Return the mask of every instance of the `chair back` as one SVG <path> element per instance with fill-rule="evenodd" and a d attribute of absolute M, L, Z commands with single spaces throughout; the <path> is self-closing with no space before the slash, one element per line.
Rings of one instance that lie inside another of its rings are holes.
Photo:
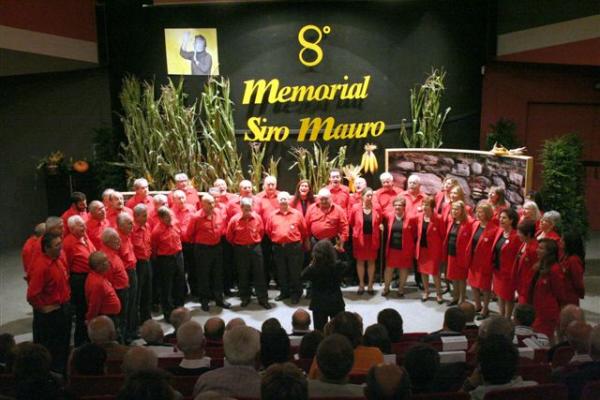
<path fill-rule="evenodd" d="M 551 362 L 553 368 L 562 367 L 566 366 L 574 355 L 575 353 L 574 349 L 570 346 L 562 346 L 564 347 L 559 347 L 554 351 Z"/>
<path fill-rule="evenodd" d="M 194 387 L 199 377 L 200 376 L 193 375 L 189 376 L 174 376 L 172 380 L 172 387 L 176 390 L 180 392 L 184 396 L 191 396 L 193 393 Z"/>
<path fill-rule="evenodd" d="M 123 385 L 125 379 L 124 375 L 108 375 L 94 376 L 72 375 L 70 379 L 68 387 L 72 392 L 79 396 L 116 395 Z"/>
<path fill-rule="evenodd" d="M 484 396 L 484 400 L 508 400 L 506 399 L 515 400 L 568 400 L 568 391 L 566 386 L 558 384 L 542 384 L 544 385 L 539 385 L 491 391 Z"/>
<path fill-rule="evenodd" d="M 470 395 L 465 392 L 441 392 L 443 393 L 438 393 L 416 394 L 412 395 L 411 400 L 470 400 Z"/>
<path fill-rule="evenodd" d="M 518 365 L 518 374 L 525 380 L 535 381 L 539 384 L 551 383 L 551 375 L 552 371 L 550 365 L 546 364 L 535 364 L 534 363 L 530 364 Z"/>

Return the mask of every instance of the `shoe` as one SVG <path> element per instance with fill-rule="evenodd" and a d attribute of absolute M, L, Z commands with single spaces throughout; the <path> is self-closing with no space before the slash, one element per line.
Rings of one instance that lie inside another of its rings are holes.
<path fill-rule="evenodd" d="M 272 308 L 272 307 L 268 302 L 267 300 L 261 300 L 263 301 L 259 301 L 259 303 L 264 309 L 268 310 Z"/>
<path fill-rule="evenodd" d="M 247 307 L 249 305 L 250 301 L 250 299 L 243 299 L 241 302 L 241 307 Z"/>
<path fill-rule="evenodd" d="M 297 297 L 292 297 L 291 300 L 291 304 L 294 305 L 300 304 L 299 303 L 299 298 Z"/>
<path fill-rule="evenodd" d="M 382 294 L 382 296 L 387 297 L 389 295 L 390 291 L 389 289 L 383 289 Z"/>
<path fill-rule="evenodd" d="M 487 312 L 483 313 L 478 313 L 477 317 L 476 315 L 476 320 L 480 321 L 483 320 L 487 319 L 489 316 L 489 309 Z"/>
<path fill-rule="evenodd" d="M 453 300 L 447 305 L 450 307 L 458 305 L 458 300 Z"/>
<path fill-rule="evenodd" d="M 363 295 L 365 291 L 364 288 L 359 288 L 357 291 L 357 295 Z"/>
<path fill-rule="evenodd" d="M 281 301 L 289 298 L 291 296 L 287 295 L 282 294 L 278 295 L 275 299 L 275 301 Z"/>
<path fill-rule="evenodd" d="M 373 289 L 369 289 L 368 288 L 367 293 L 371 296 L 375 295 L 376 291 Z"/>
<path fill-rule="evenodd" d="M 440 296 L 438 296 L 437 295 L 436 300 L 438 304 L 442 304 L 444 303 L 444 299 Z"/>
<path fill-rule="evenodd" d="M 201 306 L 202 310 L 206 312 L 210 311 L 209 310 L 209 303 L 206 301 L 202 301 Z"/>
<path fill-rule="evenodd" d="M 423 294 L 421 298 L 422 303 L 423 302 L 427 302 L 429 300 L 429 296 L 427 294 Z"/>
<path fill-rule="evenodd" d="M 224 309 L 229 309 L 231 308 L 231 304 L 228 302 L 224 300 L 222 300 L 217 302 L 216 301 L 216 305 Z"/>
<path fill-rule="evenodd" d="M 397 297 L 400 298 L 404 298 L 405 294 L 400 292 L 397 292 Z"/>
<path fill-rule="evenodd" d="M 347 288 L 348 286 L 346 282 L 342 281 L 340 285 L 341 287 L 342 288 Z"/>

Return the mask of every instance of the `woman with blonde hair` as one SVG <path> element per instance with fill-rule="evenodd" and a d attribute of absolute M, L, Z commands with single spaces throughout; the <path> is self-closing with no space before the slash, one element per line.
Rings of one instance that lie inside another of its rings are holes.
<path fill-rule="evenodd" d="M 423 212 L 418 215 L 417 220 L 417 230 L 416 255 L 418 270 L 421 275 L 424 289 L 422 297 L 422 301 L 427 301 L 429 294 L 429 276 L 432 276 L 436 291 L 436 299 L 439 304 L 443 303 L 440 281 L 440 264 L 442 260 L 442 249 L 445 232 L 441 218 L 435 211 L 435 199 L 429 195 L 423 202 Z"/>
<path fill-rule="evenodd" d="M 444 244 L 444 250 L 447 257 L 447 263 L 446 278 L 452 281 L 453 285 L 452 292 L 452 300 L 450 305 L 456 305 L 466 300 L 466 282 L 470 261 L 470 255 L 468 251 L 469 243 L 472 233 L 473 220 L 468 214 L 464 202 L 459 200 L 452 203 L 450 218 L 447 229 L 446 238 Z"/>

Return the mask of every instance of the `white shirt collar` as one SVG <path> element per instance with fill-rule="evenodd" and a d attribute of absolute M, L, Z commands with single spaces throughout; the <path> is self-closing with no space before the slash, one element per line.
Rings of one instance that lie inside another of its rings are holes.
<path fill-rule="evenodd" d="M 205 368 L 209 368 L 210 366 L 211 358 L 209 357 L 204 357 L 201 359 L 182 359 L 182 360 L 179 365 L 182 368 L 190 369 Z"/>

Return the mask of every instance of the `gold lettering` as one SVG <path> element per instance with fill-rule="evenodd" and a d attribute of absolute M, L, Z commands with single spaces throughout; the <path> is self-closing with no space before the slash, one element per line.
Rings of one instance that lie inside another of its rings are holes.
<path fill-rule="evenodd" d="M 269 95 L 268 102 L 272 104 L 277 101 L 277 95 L 279 88 L 279 79 L 272 79 L 267 83 L 263 78 L 257 81 L 253 80 L 244 81 L 245 87 L 243 99 L 241 104 L 250 104 L 253 96 L 256 92 L 256 96 L 254 98 L 254 104 L 262 104 L 265 93 L 268 89 Z"/>
<path fill-rule="evenodd" d="M 332 117 L 328 117 L 324 120 L 318 117 L 313 119 L 309 118 L 304 118 L 300 120 L 301 124 L 299 131 L 298 141 L 303 142 L 309 129 L 312 128 L 311 135 L 310 133 L 309 141 L 315 141 L 318 137 L 319 133 L 325 124 L 325 132 L 331 131 L 336 120 Z"/>
<path fill-rule="evenodd" d="M 247 125 L 250 130 L 254 135 L 253 137 L 250 137 L 247 131 L 244 135 L 244 141 L 262 141 L 263 134 L 261 131 L 260 122 L 261 124 L 261 117 L 252 117 L 247 120 Z"/>

